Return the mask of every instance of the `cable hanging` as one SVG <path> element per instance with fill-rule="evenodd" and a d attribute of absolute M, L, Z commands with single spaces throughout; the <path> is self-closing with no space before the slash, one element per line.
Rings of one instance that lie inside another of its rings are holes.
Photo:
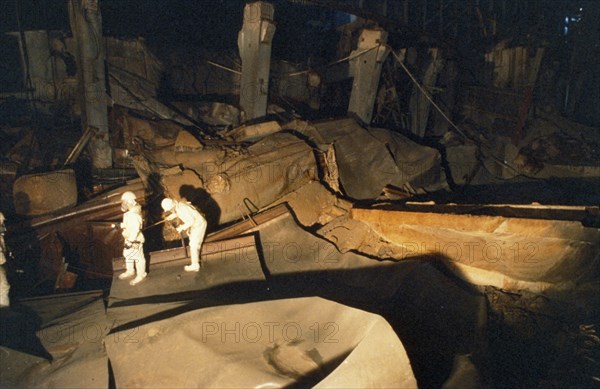
<path fill-rule="evenodd" d="M 465 134 L 446 114 L 434 101 L 430 95 L 404 64 L 402 60 L 389 45 L 387 45 L 392 54 L 398 63 L 418 89 L 451 126 L 454 129 L 462 136 L 466 139 L 473 140 Z M 490 150 L 490 146 L 478 142 L 481 150 L 484 156 L 491 158 L 497 163 L 517 174 L 532 179 L 540 179 L 540 178 L 528 176 L 509 164 L 507 162 L 488 151 L 484 152 L 485 151 L 480 147 L 484 147 Z"/>

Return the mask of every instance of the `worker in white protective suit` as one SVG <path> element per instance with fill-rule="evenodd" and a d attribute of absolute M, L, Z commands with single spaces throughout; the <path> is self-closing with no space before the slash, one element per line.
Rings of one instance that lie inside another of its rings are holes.
<path fill-rule="evenodd" d="M 142 230 L 143 222 L 141 206 L 137 202 L 136 196 L 133 192 L 127 191 L 121 196 L 121 209 L 125 212 L 123 216 L 123 221 L 120 225 L 124 242 L 124 247 L 123 254 L 125 261 L 126 271 L 119 275 L 119 279 L 126 279 L 135 275 L 135 278 L 128 283 L 131 285 L 135 285 L 142 281 L 146 276 L 146 261 L 143 249 L 143 244 L 145 240 Z"/>
<path fill-rule="evenodd" d="M 5 217 L 0 211 L 0 307 L 7 307 L 10 305 L 9 296 L 10 285 L 9 285 L 4 267 L 8 253 L 5 245 L 4 238 L 4 234 L 6 230 L 4 222 L 5 222 Z"/>
<path fill-rule="evenodd" d="M 165 220 L 173 220 L 178 217 L 183 223 L 176 228 L 178 233 L 186 232 L 189 238 L 190 255 L 191 259 L 191 264 L 184 267 L 184 271 L 197 272 L 200 268 L 200 254 L 201 246 L 203 242 L 207 226 L 207 222 L 205 218 L 191 203 L 178 201 L 166 197 L 160 204 L 165 212 L 172 212 Z"/>

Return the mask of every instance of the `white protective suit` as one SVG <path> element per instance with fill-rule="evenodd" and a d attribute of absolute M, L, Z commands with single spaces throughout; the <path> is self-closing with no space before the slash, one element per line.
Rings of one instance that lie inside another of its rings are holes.
<path fill-rule="evenodd" d="M 5 226 L 4 223 L 4 216 L 0 211 L 0 307 L 8 307 L 10 304 L 9 298 L 9 294 L 10 286 L 7 279 L 4 267 L 3 265 L 6 263 L 6 256 L 8 255 L 5 244 L 4 239 Z"/>
<path fill-rule="evenodd" d="M 173 200 L 174 208 L 170 211 L 174 212 L 166 219 L 171 221 L 177 217 L 184 223 L 176 228 L 178 233 L 185 231 L 188 234 L 191 260 L 191 265 L 185 267 L 185 271 L 199 271 L 200 267 L 200 252 L 206 231 L 207 226 L 207 222 L 205 218 L 194 206 L 187 202 L 181 202 Z"/>
<path fill-rule="evenodd" d="M 119 279 L 129 278 L 137 273 L 136 277 L 130 282 L 130 285 L 135 285 L 143 280 L 146 276 L 146 261 L 143 249 L 143 244 L 145 240 L 142 230 L 143 223 L 141 206 L 136 204 L 129 207 L 123 216 L 123 221 L 120 225 L 122 229 L 122 235 L 124 239 L 124 246 L 123 255 L 125 259 L 126 271 L 119 276 Z"/>

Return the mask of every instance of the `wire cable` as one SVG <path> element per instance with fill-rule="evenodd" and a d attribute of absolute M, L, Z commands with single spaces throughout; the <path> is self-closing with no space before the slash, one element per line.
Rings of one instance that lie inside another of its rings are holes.
<path fill-rule="evenodd" d="M 343 62 L 348 61 L 361 56 L 371 51 L 380 47 L 380 45 L 374 46 L 368 49 L 366 49 L 355 54 L 351 54 L 345 57 L 329 63 L 321 67 L 326 68 Z M 290 77 L 300 75 L 306 74 L 314 70 L 312 69 L 306 69 L 308 70 L 299 71 L 285 74 L 281 75 Z"/>
<path fill-rule="evenodd" d="M 446 114 L 435 102 L 430 95 L 404 64 L 402 60 L 389 45 L 387 45 L 395 59 L 411 80 L 420 91 L 426 98 L 451 126 L 454 129 L 462 136 L 466 139 L 473 140 L 462 131 Z M 540 178 L 526 175 L 502 159 L 496 156 L 490 151 L 491 147 L 476 141 L 483 155 L 492 159 L 493 161 L 519 175 L 535 180 L 539 180 Z M 483 148 L 486 148 L 485 153 Z"/>

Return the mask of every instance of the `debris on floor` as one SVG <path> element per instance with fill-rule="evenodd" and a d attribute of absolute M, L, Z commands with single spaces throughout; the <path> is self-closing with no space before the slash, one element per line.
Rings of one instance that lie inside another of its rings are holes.
<path fill-rule="evenodd" d="M 241 5 L 228 0 L 207 4 L 174 0 L 152 10 L 143 2 L 69 0 L 58 25 L 36 25 L 25 10 L 41 7 L 22 0 L 0 38 L 0 87 L 8 87 L 0 93 L 0 212 L 6 216 L 6 272 L 10 286 L 10 306 L 0 308 L 0 387 L 325 387 L 591 387 L 599 381 L 600 250 L 600 136 L 597 103 L 598 76 L 586 67 L 595 62 L 590 42 L 600 7 L 514 7 L 510 4 L 406 1 L 402 8 L 393 2 L 261 1 Z M 187 202 L 208 221 L 195 271 L 184 271 L 190 260 L 190 239 L 160 206 L 165 198 Z M 143 239 L 124 243 L 122 195 L 130 191 L 141 205 Z M 124 244 L 143 244 L 147 275 L 135 288 L 117 277 L 132 259 L 124 250 Z"/>

